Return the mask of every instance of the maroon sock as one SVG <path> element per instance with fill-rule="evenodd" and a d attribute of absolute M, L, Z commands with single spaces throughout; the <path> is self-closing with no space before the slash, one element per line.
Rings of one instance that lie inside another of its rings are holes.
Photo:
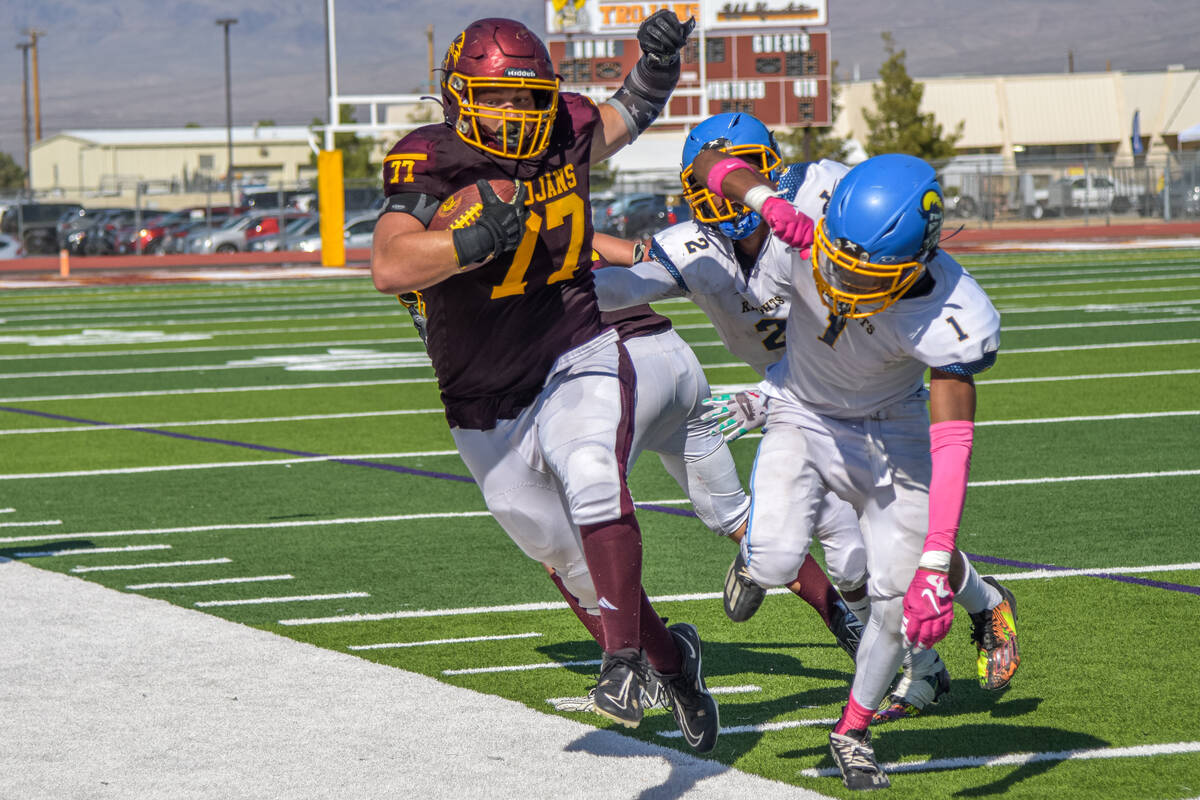
<path fill-rule="evenodd" d="M 557 573 L 551 572 L 550 577 L 566 601 L 568 605 L 595 640 L 603 647 L 603 624 L 600 616 L 588 613 L 579 603 L 577 598 L 568 591 Z"/>
<path fill-rule="evenodd" d="M 632 512 L 608 522 L 580 527 L 583 549 L 597 594 L 604 631 L 603 649 L 610 653 L 625 649 L 639 649 L 642 643 L 640 634 L 642 543 L 640 530 Z"/>
<path fill-rule="evenodd" d="M 821 617 L 827 627 L 831 627 L 831 609 L 841 599 L 816 560 L 809 554 L 805 559 L 797 575 L 798 587 L 790 587 L 794 593 L 813 607 Z"/>
<path fill-rule="evenodd" d="M 664 622 L 652 606 L 643 589 L 641 608 L 641 645 L 646 654 L 647 661 L 660 673 L 668 675 L 678 674 L 682 669 L 682 662 L 680 654 L 673 637 L 666 628 Z"/>

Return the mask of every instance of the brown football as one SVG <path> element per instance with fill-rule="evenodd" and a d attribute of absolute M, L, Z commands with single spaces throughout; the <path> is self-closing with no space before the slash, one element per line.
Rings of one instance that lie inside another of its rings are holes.
<path fill-rule="evenodd" d="M 479 191 L 475 183 L 459 190 L 444 200 L 435 213 L 427 228 L 429 230 L 459 229 L 471 224 L 475 221 L 482 208 L 482 203 Z M 516 184 L 510 179 L 494 179 L 488 182 L 499 198 L 504 201 L 510 201 L 516 195 Z"/>

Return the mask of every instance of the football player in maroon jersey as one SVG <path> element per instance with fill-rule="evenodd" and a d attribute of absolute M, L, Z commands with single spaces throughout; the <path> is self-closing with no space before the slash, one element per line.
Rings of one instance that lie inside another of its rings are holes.
<path fill-rule="evenodd" d="M 665 626 L 641 587 L 641 537 L 624 474 L 633 438 L 634 372 L 616 331 L 602 322 L 592 283 L 589 169 L 643 132 L 661 111 L 679 78 L 679 54 L 693 25 L 662 9 L 643 21 L 637 35 L 643 54 L 614 97 L 599 105 L 579 94 L 562 93 L 545 45 L 519 21 L 492 18 L 471 23 L 449 46 L 441 71 L 445 123 L 421 127 L 400 140 L 384 161 L 384 182 L 388 199 L 375 231 L 371 268 L 377 290 L 391 294 L 420 291 L 427 303 L 427 344 L 455 442 L 495 518 L 526 555 L 548 565 L 605 652 L 594 700 L 596 712 L 632 728 L 642 721 L 642 684 L 660 681 L 684 738 L 699 752 L 712 750 L 719 731 L 718 710 L 701 677 L 701 640 L 692 624 Z M 471 224 L 453 230 L 426 230 L 440 204 L 470 185 L 478 185 L 483 206 Z M 512 202 L 501 201 L 488 181 L 511 180 L 518 186 Z"/>

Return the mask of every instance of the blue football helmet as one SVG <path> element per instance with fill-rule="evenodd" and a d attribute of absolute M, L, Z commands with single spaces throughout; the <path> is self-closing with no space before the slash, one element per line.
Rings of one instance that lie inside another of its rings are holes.
<path fill-rule="evenodd" d="M 865 317 L 890 307 L 916 282 L 939 243 L 944 214 L 943 196 L 933 168 L 921 159 L 900 153 L 873 157 L 852 168 L 836 186 L 824 217 L 816 225 L 812 258 L 814 279 L 824 304 L 837 315 L 853 318 Z"/>
<path fill-rule="evenodd" d="M 778 146 L 773 136 L 763 123 L 751 115 L 742 113 L 723 113 L 711 117 L 697 125 L 686 137 L 682 155 L 681 180 L 684 198 L 692 210 L 694 219 L 701 223 L 716 226 L 723 235 L 734 240 L 745 238 L 761 224 L 761 216 L 739 203 L 731 202 L 716 195 L 694 178 L 692 163 L 701 150 L 716 148 L 729 155 L 741 158 L 774 183 L 778 180 L 781 162 Z"/>

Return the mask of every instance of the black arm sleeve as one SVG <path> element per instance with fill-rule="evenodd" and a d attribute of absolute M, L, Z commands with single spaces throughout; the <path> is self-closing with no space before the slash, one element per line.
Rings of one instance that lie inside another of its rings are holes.
<path fill-rule="evenodd" d="M 432 219 L 441 201 L 429 195 L 422 193 L 410 192 L 390 195 L 381 210 L 380 215 L 390 212 L 401 212 L 406 213 L 418 219 L 426 228 Z"/>
<path fill-rule="evenodd" d="M 625 79 L 622 87 L 606 102 L 614 106 L 622 115 L 629 130 L 631 142 L 652 124 L 665 106 L 680 76 L 680 61 L 676 59 L 666 66 L 644 54 Z"/>

